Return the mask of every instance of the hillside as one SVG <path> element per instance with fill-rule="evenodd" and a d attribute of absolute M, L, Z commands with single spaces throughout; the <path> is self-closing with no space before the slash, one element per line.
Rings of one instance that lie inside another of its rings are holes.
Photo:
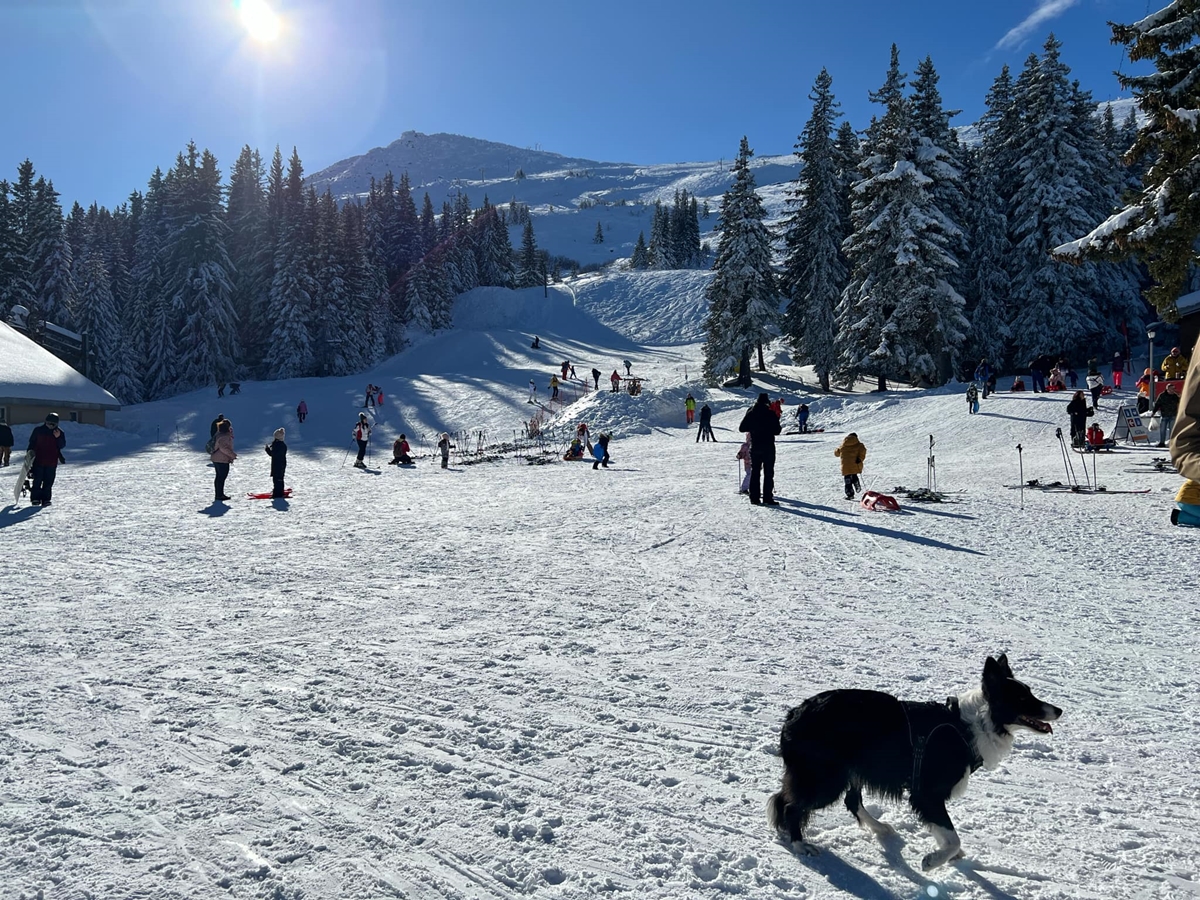
<path fill-rule="evenodd" d="M 951 896 L 965 900 L 1195 896 L 1194 786 L 1200 621 L 1188 585 L 1200 575 L 1192 534 L 1166 522 L 1175 479 L 1138 466 L 1156 451 L 1129 451 L 1095 460 L 1102 482 L 1151 493 L 1098 496 L 1014 492 L 1021 443 L 1026 478 L 1065 479 L 1054 429 L 1064 423 L 1065 396 L 997 393 L 969 417 L 958 389 L 816 396 L 786 364 L 759 379 L 771 393 L 810 403 L 824 433 L 780 437 L 776 509 L 753 508 L 736 491 L 736 424 L 757 391 L 707 390 L 694 379 L 700 346 L 641 346 L 595 320 L 565 292 L 490 290 L 461 298 L 454 328 L 355 378 L 247 383 L 235 398 L 196 393 L 121 411 L 117 431 L 71 425 L 52 509 L 3 508 L 0 527 L 13 547 L 70 547 L 70 564 L 30 579 L 28 553 L 0 558 L 0 583 L 21 586 L 6 599 L 1 675 L 5 826 L 0 832 L 0 878 L 14 897 L 123 896 L 551 898 L 740 896 L 765 900 L 883 900 Z M 779 784 L 778 731 L 788 707 L 828 687 L 871 688 L 934 702 L 977 685 L 984 657 L 1003 651 L 1036 694 L 1066 710 L 1050 735 L 1021 734 L 1012 755 L 949 806 L 967 856 L 929 874 L 919 864 L 934 843 L 904 804 L 869 797 L 868 808 L 898 830 L 881 843 L 860 830 L 839 803 L 815 816 L 810 833 L 821 855 L 798 856 L 767 829 L 763 806 Z M 477 457 L 473 432 L 444 471 L 426 456 L 437 428 L 510 436 L 531 412 L 526 387 L 566 358 L 607 371 L 626 357 L 647 380 L 641 396 L 590 391 L 550 423 L 552 453 L 535 466 L 510 453 Z M 866 486 L 924 485 L 931 434 L 939 482 L 955 502 L 876 514 L 844 500 L 833 447 L 852 429 L 867 444 Z M 212 504 L 212 473 L 200 448 L 217 411 L 234 419 L 238 445 L 227 504 Z M 350 430 L 367 380 L 385 386 L 370 470 L 346 466 Z M 563 433 L 581 419 L 615 434 L 609 470 L 556 460 Z M 245 501 L 244 491 L 270 486 L 262 443 L 278 424 L 288 427 L 290 501 Z M 682 417 L 687 392 L 712 406 L 718 442 L 698 444 Z M 378 464 L 398 430 L 415 438 L 419 465 L 406 471 Z M 290 415 L 301 396 L 311 409 L 302 427 Z"/>

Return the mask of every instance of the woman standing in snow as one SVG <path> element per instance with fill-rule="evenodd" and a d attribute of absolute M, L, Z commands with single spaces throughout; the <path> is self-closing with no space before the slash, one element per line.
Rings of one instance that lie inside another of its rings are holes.
<path fill-rule="evenodd" d="M 215 491 L 215 502 L 227 501 L 231 498 L 225 494 L 224 490 L 231 463 L 238 457 L 234 450 L 232 429 L 228 420 L 220 420 L 214 440 L 214 447 L 210 458 L 214 465 L 215 473 L 214 485 Z"/>
<path fill-rule="evenodd" d="M 270 472 L 273 483 L 272 498 L 284 498 L 284 480 L 287 462 L 287 446 L 284 441 L 285 429 L 281 427 L 274 432 L 272 443 L 265 446 L 265 451 L 271 458 L 271 467 Z"/>
<path fill-rule="evenodd" d="M 354 466 L 358 468 L 366 468 L 364 460 L 370 437 L 371 426 L 365 413 L 360 413 L 358 421 L 355 427 L 352 431 L 352 435 L 358 446 L 358 453 Z"/>

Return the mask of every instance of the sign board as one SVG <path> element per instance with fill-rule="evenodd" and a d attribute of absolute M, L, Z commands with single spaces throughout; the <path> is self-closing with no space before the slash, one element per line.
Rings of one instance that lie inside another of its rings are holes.
<path fill-rule="evenodd" d="M 1116 426 L 1112 436 L 1114 440 L 1137 443 L 1144 442 L 1150 444 L 1149 431 L 1143 423 L 1137 410 L 1136 406 L 1123 406 L 1118 409 Z"/>

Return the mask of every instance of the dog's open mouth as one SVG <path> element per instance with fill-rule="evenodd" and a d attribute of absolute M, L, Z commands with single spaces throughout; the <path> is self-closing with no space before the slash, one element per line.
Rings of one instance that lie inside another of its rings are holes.
<path fill-rule="evenodd" d="M 1029 716 L 1018 716 L 1018 723 L 1032 730 L 1042 733 L 1052 733 L 1052 729 L 1051 724 Z"/>

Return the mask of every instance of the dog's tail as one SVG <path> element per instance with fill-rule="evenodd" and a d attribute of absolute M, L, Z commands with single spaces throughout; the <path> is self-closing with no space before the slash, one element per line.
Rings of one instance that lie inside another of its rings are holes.
<path fill-rule="evenodd" d="M 782 790 L 772 794 L 768 799 L 766 808 L 767 820 L 771 828 L 775 830 L 781 830 L 784 824 L 784 820 L 786 801 Z"/>

